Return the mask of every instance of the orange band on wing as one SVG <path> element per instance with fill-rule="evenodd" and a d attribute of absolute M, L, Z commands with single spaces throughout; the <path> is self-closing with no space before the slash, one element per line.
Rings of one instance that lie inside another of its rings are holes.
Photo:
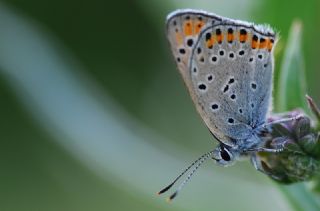
<path fill-rule="evenodd" d="M 202 21 L 198 21 L 195 25 L 195 30 L 194 30 L 196 35 L 200 33 L 202 27 L 204 26 L 204 22 Z"/>
<path fill-rule="evenodd" d="M 267 47 L 267 43 L 266 39 L 262 38 L 260 38 L 260 40 L 259 49 L 263 49 Z"/>
<path fill-rule="evenodd" d="M 179 45 L 183 44 L 183 36 L 180 34 L 182 33 L 176 32 L 176 39 L 177 45 Z"/>
<path fill-rule="evenodd" d="M 248 38 L 248 32 L 244 29 L 240 29 L 239 34 L 239 41 L 242 43 L 246 42 Z"/>
<path fill-rule="evenodd" d="M 186 21 L 184 25 L 184 34 L 185 36 L 189 36 L 193 35 L 193 25 L 192 21 Z"/>
<path fill-rule="evenodd" d="M 252 47 L 251 45 L 252 49 L 256 49 L 258 46 L 258 42 L 253 40 L 252 43 Z"/>
<path fill-rule="evenodd" d="M 214 44 L 215 40 L 214 41 L 214 36 L 210 36 L 212 37 L 208 40 L 207 41 L 206 43 L 208 48 L 212 48 Z"/>
<path fill-rule="evenodd" d="M 230 44 L 234 39 L 234 35 L 232 33 L 228 33 L 227 38 L 227 40 Z"/>
<path fill-rule="evenodd" d="M 255 34 L 254 36 L 253 34 L 252 39 L 251 45 L 252 49 L 256 49 L 258 46 L 258 38 Z"/>
<path fill-rule="evenodd" d="M 272 39 L 267 39 L 267 47 L 268 51 L 271 51 L 273 47 L 274 40 Z"/>
<path fill-rule="evenodd" d="M 216 35 L 217 42 L 220 44 L 221 42 L 222 44 L 223 38 L 223 34 L 218 34 L 220 35 Z"/>
<path fill-rule="evenodd" d="M 239 41 L 242 43 L 246 42 L 248 36 L 246 35 L 248 34 L 242 35 L 244 34 L 239 34 Z"/>

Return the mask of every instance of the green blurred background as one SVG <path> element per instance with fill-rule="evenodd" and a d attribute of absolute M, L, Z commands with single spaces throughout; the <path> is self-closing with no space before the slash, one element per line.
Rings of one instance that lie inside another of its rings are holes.
<path fill-rule="evenodd" d="M 174 178 L 183 168 L 200 155 L 214 147 L 215 143 L 196 112 L 175 66 L 165 36 L 165 16 L 176 8 L 195 8 L 207 10 L 228 17 L 270 24 L 280 32 L 281 37 L 276 50 L 276 81 L 286 43 L 289 29 L 293 19 L 301 19 L 303 23 L 303 51 L 309 94 L 314 97 L 316 102 L 320 102 L 318 79 L 320 75 L 319 43 L 320 25 L 320 1 L 274 0 L 236 0 L 160 1 L 152 0 L 130 1 L 106 1 L 98 0 L 84 1 L 2 0 L 0 4 L 0 91 L 1 95 L 0 188 L 0 210 L 232 210 L 271 210 L 290 210 L 290 205 L 271 180 L 253 169 L 249 162 L 240 162 L 229 168 L 216 167 L 213 162 L 206 163 L 174 202 L 169 204 L 155 193 Z"/>

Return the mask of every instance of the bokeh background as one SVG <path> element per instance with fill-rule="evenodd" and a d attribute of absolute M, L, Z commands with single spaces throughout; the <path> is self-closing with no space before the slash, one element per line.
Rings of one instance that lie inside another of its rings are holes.
<path fill-rule="evenodd" d="M 82 1 L 2 0 L 0 4 L 0 91 L 1 101 L 0 118 L 0 210 L 160 210 L 271 210 L 291 210 L 290 206 L 281 192 L 271 180 L 257 171 L 246 161 L 229 168 L 218 167 L 211 161 L 205 164 L 173 203 L 167 204 L 162 196 L 158 197 L 155 193 L 170 182 L 181 170 L 200 155 L 214 147 L 215 143 L 196 112 L 175 66 L 165 35 L 165 16 L 176 8 L 194 8 L 203 9 L 228 17 L 270 24 L 280 32 L 281 38 L 275 51 L 276 59 L 275 81 L 279 72 L 292 20 L 299 19 L 303 22 L 302 52 L 308 85 L 308 93 L 320 102 L 319 84 L 320 68 L 319 52 L 320 16 L 320 4 L 318 0 L 279 0 L 212 0 L 182 1 L 176 0 L 104 1 L 100 0 Z"/>

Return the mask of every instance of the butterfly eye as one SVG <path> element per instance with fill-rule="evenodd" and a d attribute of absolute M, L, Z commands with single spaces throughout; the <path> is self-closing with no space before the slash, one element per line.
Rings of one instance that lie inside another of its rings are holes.
<path fill-rule="evenodd" d="M 221 158 L 225 161 L 230 161 L 231 160 L 231 156 L 229 151 L 228 151 L 224 148 L 222 148 L 220 152 L 220 154 Z"/>

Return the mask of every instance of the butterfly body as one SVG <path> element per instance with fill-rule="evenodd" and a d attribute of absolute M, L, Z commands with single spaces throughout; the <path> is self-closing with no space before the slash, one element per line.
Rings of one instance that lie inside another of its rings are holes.
<path fill-rule="evenodd" d="M 212 134 L 220 143 L 211 157 L 222 165 L 229 165 L 241 155 L 253 155 L 255 150 L 261 147 L 263 143 L 261 132 L 268 129 L 265 125 L 271 102 L 272 86 L 273 58 L 272 52 L 276 39 L 276 35 L 270 27 L 227 18 L 202 11 L 186 9 L 188 10 L 178 10 L 170 14 L 167 19 L 167 36 L 180 73 L 194 103 L 200 115 Z"/>

